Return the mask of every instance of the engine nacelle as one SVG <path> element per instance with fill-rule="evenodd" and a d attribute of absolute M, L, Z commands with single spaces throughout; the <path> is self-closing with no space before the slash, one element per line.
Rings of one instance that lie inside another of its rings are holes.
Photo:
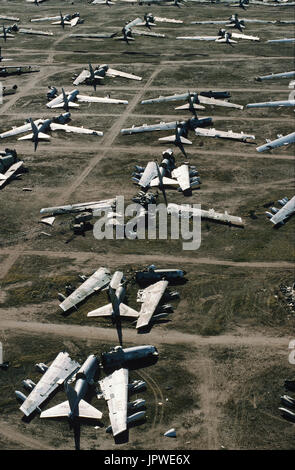
<path fill-rule="evenodd" d="M 273 214 L 267 211 L 265 211 L 266 216 L 270 219 L 271 218 L 273 217 Z"/>
<path fill-rule="evenodd" d="M 279 210 L 275 207 L 271 207 L 270 209 L 273 214 L 276 214 L 278 211 Z"/>
<path fill-rule="evenodd" d="M 30 379 L 26 379 L 22 381 L 22 383 L 25 389 L 30 390 L 28 391 L 32 391 L 35 388 L 36 384 Z"/>
<path fill-rule="evenodd" d="M 128 389 L 130 393 L 135 393 L 146 389 L 146 382 L 140 380 L 136 380 L 129 384 L 128 385 Z"/>
<path fill-rule="evenodd" d="M 140 179 L 139 177 L 133 176 L 132 176 L 131 180 L 135 182 L 137 185 L 139 183 Z"/>
<path fill-rule="evenodd" d="M 128 411 L 135 410 L 137 410 L 144 407 L 146 402 L 144 399 L 137 399 L 132 402 L 129 402 L 128 405 Z"/>
<path fill-rule="evenodd" d="M 134 167 L 137 172 L 139 173 L 143 173 L 145 169 L 146 168 L 136 165 Z"/>
<path fill-rule="evenodd" d="M 46 364 L 42 363 L 37 363 L 39 364 L 35 364 L 36 369 L 42 373 L 45 373 L 47 371 L 48 367 Z"/>
<path fill-rule="evenodd" d="M 288 202 L 288 198 L 286 197 L 284 199 L 283 197 L 280 201 L 279 199 L 278 202 L 281 206 L 283 206 Z"/>

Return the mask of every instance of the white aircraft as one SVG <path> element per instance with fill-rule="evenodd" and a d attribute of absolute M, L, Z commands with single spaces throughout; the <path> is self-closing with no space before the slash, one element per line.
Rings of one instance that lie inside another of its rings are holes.
<path fill-rule="evenodd" d="M 251 103 L 246 105 L 246 108 L 253 108 L 272 107 L 277 107 L 275 108 L 282 107 L 290 107 L 295 106 L 295 99 L 291 99 L 287 100 L 275 101 L 256 103 Z"/>
<path fill-rule="evenodd" d="M 189 40 L 210 41 L 214 41 L 220 43 L 226 43 L 233 44 L 231 43 L 236 43 L 238 42 L 233 39 L 243 39 L 248 40 L 259 41 L 260 39 L 259 37 L 237 33 L 227 32 L 226 30 L 222 29 L 221 29 L 218 34 L 219 35 L 213 36 L 184 36 L 176 37 L 176 39 Z"/>
<path fill-rule="evenodd" d="M 18 140 L 30 140 L 34 142 L 36 150 L 40 140 L 50 140 L 50 136 L 46 132 L 61 130 L 66 132 L 99 136 L 103 136 L 103 132 L 89 129 L 82 127 L 77 127 L 66 124 L 70 119 L 70 113 L 65 113 L 56 118 L 45 119 L 38 119 L 34 121 L 31 119 L 23 125 L 18 127 L 14 127 L 10 130 L 0 134 L 0 139 L 1 139 L 21 134 L 27 132 L 31 130 L 33 132 L 22 137 L 18 138 Z"/>
<path fill-rule="evenodd" d="M 115 5 L 116 3 L 115 1 L 107 0 L 95 0 L 91 2 L 92 4 L 101 5 L 109 5 L 107 6 Z"/>
<path fill-rule="evenodd" d="M 138 80 L 142 80 L 142 77 L 110 68 L 107 64 L 97 66 L 94 70 L 91 64 L 89 64 L 89 70 L 85 69 L 76 77 L 73 83 L 76 86 L 82 83 L 91 84 L 96 90 L 96 84 L 101 82 L 105 77 L 109 77 L 113 78 L 117 76 L 128 79 Z"/>
<path fill-rule="evenodd" d="M 196 136 L 205 137 L 222 138 L 231 140 L 235 140 L 243 142 L 248 142 L 249 139 L 254 140 L 255 140 L 255 135 L 246 134 L 243 132 L 238 133 L 231 130 L 227 131 L 217 130 L 213 128 L 207 129 L 200 128 L 196 128 L 195 131 Z"/>
<path fill-rule="evenodd" d="M 271 74 L 263 76 L 259 76 L 254 79 L 257 81 L 261 81 L 273 79 L 291 78 L 295 77 L 295 71 L 289 71 L 291 72 L 274 73 L 276 74 L 272 73 Z"/>
<path fill-rule="evenodd" d="M 97 270 L 87 279 L 73 292 L 66 298 L 64 298 L 63 302 L 59 305 L 62 310 L 66 312 L 74 307 L 93 293 L 98 291 L 105 287 L 110 283 L 111 277 L 110 271 L 103 267 L 101 267 Z"/>
<path fill-rule="evenodd" d="M 145 168 L 137 166 L 135 167 L 136 171 L 133 175 L 132 180 L 136 182 L 140 186 L 145 189 L 162 185 L 167 186 L 179 186 L 179 191 L 186 192 L 196 185 L 200 186 L 200 179 L 197 177 L 198 173 L 194 166 L 190 166 L 188 161 L 176 168 L 175 163 L 175 159 L 172 150 L 168 148 L 163 154 L 163 159 L 161 163 L 158 167 L 155 161 L 148 162 Z M 158 175 L 158 170 L 162 177 L 160 182 Z"/>
<path fill-rule="evenodd" d="M 278 136 L 278 138 L 272 141 L 268 140 L 267 143 L 256 148 L 257 152 L 262 152 L 266 150 L 270 150 L 284 145 L 288 145 L 294 143 L 295 143 L 295 132 L 294 132 L 284 136 Z"/>
<path fill-rule="evenodd" d="M 147 104 L 167 102 L 174 101 L 182 101 L 186 100 L 190 101 L 186 104 L 175 108 L 176 110 L 180 110 L 189 109 L 187 110 L 196 109 L 205 109 L 203 104 L 219 106 L 235 108 L 239 109 L 243 109 L 243 106 L 238 104 L 233 103 L 223 100 L 216 99 L 212 97 L 205 96 L 197 92 L 189 92 L 181 94 L 176 94 L 164 97 L 165 96 L 158 96 L 160 97 L 141 101 L 141 104 Z M 214 95 L 214 91 L 210 93 Z"/>
<path fill-rule="evenodd" d="M 27 416 L 31 415 L 52 393 L 59 385 L 63 384 L 65 380 L 69 379 L 80 367 L 80 364 L 70 358 L 69 354 L 65 352 L 60 352 L 52 363 L 48 368 L 45 367 L 46 372 L 31 392 L 28 397 L 24 397 L 25 399 L 20 408 L 21 411 Z M 16 392 L 16 394 L 20 399 L 22 394 Z"/>
<path fill-rule="evenodd" d="M 0 152 L 0 189 L 16 174 L 23 165 L 25 163 L 22 161 L 18 160 L 16 152 L 8 149 L 6 149 L 5 152 Z"/>
<path fill-rule="evenodd" d="M 286 219 L 288 219 L 291 215 L 295 213 L 295 197 L 294 195 L 290 201 L 286 197 L 280 200 L 278 200 L 278 202 L 282 207 L 278 209 L 274 207 L 271 208 L 271 213 L 266 211 L 266 215 L 271 219 L 269 220 L 275 225 L 281 224 L 282 225 Z"/>
<path fill-rule="evenodd" d="M 191 207 L 187 205 L 180 205 L 172 203 L 169 203 L 167 209 L 168 214 L 175 213 L 182 217 L 190 217 L 197 216 L 202 218 L 211 219 L 220 222 L 226 223 L 230 225 L 244 226 L 242 219 L 239 217 L 228 214 L 226 210 L 224 213 L 217 212 L 213 209 L 205 210 Z"/>
<path fill-rule="evenodd" d="M 84 22 L 80 19 L 80 15 L 78 12 L 73 14 L 68 14 L 64 15 L 60 12 L 60 16 L 56 16 L 37 18 L 32 19 L 29 21 L 33 22 L 54 21 L 54 22 L 50 24 L 55 25 L 62 25 L 63 28 L 65 25 L 69 25 L 72 27 L 76 26 L 76 25 Z"/>
<path fill-rule="evenodd" d="M 128 104 L 128 100 L 122 100 L 110 98 L 109 96 L 105 97 L 96 97 L 81 95 L 77 89 L 73 90 L 69 92 L 65 92 L 62 87 L 62 93 L 45 105 L 49 108 L 62 108 L 67 111 L 72 107 L 79 107 L 79 104 L 76 103 L 76 101 L 82 102 L 97 103 L 120 104 Z"/>
<path fill-rule="evenodd" d="M 279 39 L 267 40 L 266 43 L 291 43 L 295 42 L 295 38 L 283 38 Z"/>

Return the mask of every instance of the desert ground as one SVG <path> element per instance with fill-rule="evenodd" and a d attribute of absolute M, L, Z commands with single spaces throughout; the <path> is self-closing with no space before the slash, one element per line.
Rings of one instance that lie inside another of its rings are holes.
<path fill-rule="evenodd" d="M 36 382 L 41 377 L 34 367 L 37 362 L 51 363 L 60 351 L 65 351 L 82 364 L 89 354 L 99 354 L 118 344 L 117 332 L 109 320 L 87 318 L 87 312 L 108 302 L 106 291 L 95 294 L 68 315 L 62 315 L 57 295 L 69 284 L 79 286 L 78 274 L 90 275 L 100 266 L 123 271 L 129 280 L 127 303 L 137 310 L 135 272 L 153 264 L 160 268 L 185 269 L 187 282 L 173 287 L 181 294 L 168 321 L 156 324 L 145 334 L 138 334 L 132 321 L 122 319 L 123 347 L 146 344 L 157 346 L 160 358 L 155 365 L 130 372 L 130 379 L 146 380 L 147 390 L 133 397 L 146 399 L 146 422 L 130 429 L 128 442 L 116 444 L 111 434 L 105 432 L 109 420 L 106 402 L 93 397 L 91 403 L 104 413 L 100 423 L 84 422 L 81 427 L 81 450 L 180 450 L 273 450 L 294 449 L 294 425 L 282 418 L 279 409 L 285 379 L 295 379 L 295 368 L 289 361 L 289 343 L 294 337 L 295 318 L 280 291 L 280 284 L 291 286 L 294 281 L 294 218 L 276 230 L 265 215 L 267 204 L 294 195 L 294 147 L 288 146 L 261 153 L 256 152 L 256 146 L 293 131 L 294 113 L 292 108 L 235 109 L 209 106 L 197 115 L 212 117 L 215 129 L 239 131 L 255 135 L 255 143 L 246 143 L 188 135 L 193 144 L 186 148 L 190 163 L 198 168 L 202 183 L 187 199 L 174 189 L 167 190 L 168 202 L 195 204 L 242 217 L 244 228 L 202 221 L 202 243 L 197 251 L 182 250 L 182 240 L 96 240 L 91 229 L 83 235 L 73 235 L 70 216 L 58 216 L 52 227 L 40 224 L 40 208 L 123 196 L 127 205 L 138 190 L 130 179 L 135 166 L 160 158 L 166 146 L 157 139 L 170 133 L 165 131 L 124 136 L 119 130 L 136 125 L 189 118 L 189 112 L 173 109 L 181 102 L 141 105 L 141 100 L 188 91 L 230 91 L 232 102 L 239 104 L 284 99 L 289 96 L 288 79 L 255 82 L 256 76 L 293 70 L 294 66 L 294 43 L 268 44 L 266 40 L 294 36 L 294 25 L 247 24 L 245 33 L 260 36 L 260 42 L 238 40 L 234 47 L 218 43 L 175 40 L 176 36 L 217 34 L 218 25 L 190 25 L 193 20 L 224 19 L 237 12 L 241 18 L 294 20 L 293 8 L 250 5 L 247 11 L 221 4 L 199 4 L 188 1 L 181 9 L 174 6 L 143 6 L 119 3 L 112 6 L 92 5 L 85 1 L 46 1 L 38 7 L 19 0 L 2 0 L 0 14 L 20 17 L 20 26 L 54 32 L 53 37 L 29 36 L 18 33 L 5 43 L 1 37 L 2 54 L 14 59 L 6 65 L 31 65 L 40 72 L 1 78 L 3 86 L 18 85 L 17 93 L 5 97 L 0 107 L 0 133 L 23 124 L 24 120 L 57 116 L 60 111 L 46 108 L 48 86 L 73 90 L 72 77 L 89 65 L 108 64 L 113 68 L 142 76 L 142 82 L 118 78 L 105 78 L 95 92 L 91 86 L 79 85 L 79 90 L 85 95 L 106 96 L 128 100 L 128 105 L 81 103 L 79 109 L 72 110 L 72 124 L 102 131 L 103 137 L 52 132 L 50 141 L 40 143 L 36 152 L 31 141 L 19 141 L 14 137 L 1 140 L 1 149 L 15 149 L 28 170 L 18 179 L 13 180 L 1 190 L 0 259 L 0 339 L 9 368 L 0 372 L 0 450 L 73 450 L 73 434 L 66 420 L 42 420 L 37 416 L 25 421 L 13 392 L 22 389 L 21 381 L 29 377 Z M 183 24 L 159 23 L 153 31 L 165 34 L 165 38 L 138 36 L 129 44 L 111 39 L 80 39 L 68 37 L 73 32 L 119 32 L 127 20 L 142 17 L 149 10 L 156 16 L 181 19 Z M 61 8 L 64 14 L 79 11 L 84 23 L 72 28 L 30 22 L 31 18 L 58 15 Z M 66 400 L 62 387 L 43 408 L 52 406 Z M 170 428 L 176 428 L 177 437 L 171 440 L 163 435 Z M 177 148 L 172 148 L 178 164 L 185 159 Z"/>

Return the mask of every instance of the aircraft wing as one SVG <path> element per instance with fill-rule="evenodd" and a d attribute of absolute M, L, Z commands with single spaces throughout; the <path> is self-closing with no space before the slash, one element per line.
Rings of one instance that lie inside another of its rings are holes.
<path fill-rule="evenodd" d="M 15 36 L 9 33 L 6 33 L 6 38 L 14 38 Z M 2 33 L 0 33 L 0 37 L 3 38 L 4 36 L 4 34 Z"/>
<path fill-rule="evenodd" d="M 274 140 L 256 148 L 256 149 L 258 152 L 262 152 L 266 150 L 271 150 L 271 149 L 279 147 L 283 145 L 288 145 L 294 143 L 295 143 L 295 132 L 294 132 L 287 135 Z"/>
<path fill-rule="evenodd" d="M 209 41 L 215 41 L 220 37 L 218 36 L 185 36 L 181 37 L 176 37 L 176 39 L 189 40 Z"/>
<path fill-rule="evenodd" d="M 99 381 L 100 386 L 104 397 L 108 404 L 109 414 L 113 435 L 115 436 L 123 432 L 127 429 L 127 416 L 128 394 L 128 369 L 122 368 L 116 371 Z"/>
<path fill-rule="evenodd" d="M 274 225 L 281 223 L 287 218 L 295 212 L 295 196 L 293 196 L 293 198 L 286 203 L 270 220 Z"/>
<path fill-rule="evenodd" d="M 86 79 L 90 77 L 90 73 L 88 69 L 87 71 L 86 69 L 82 71 L 74 81 L 73 83 L 75 86 L 80 84 L 84 82 Z M 100 77 L 95 77 L 98 78 Z"/>
<path fill-rule="evenodd" d="M 115 33 L 102 33 L 98 34 L 92 33 L 77 33 L 73 34 L 69 34 L 69 37 L 80 38 L 93 39 L 97 39 L 112 38 L 117 34 Z"/>
<path fill-rule="evenodd" d="M 50 17 L 36 18 L 29 20 L 32 22 L 37 22 L 48 21 L 52 21 L 59 20 L 60 18 L 60 16 L 54 16 Z"/>
<path fill-rule="evenodd" d="M 28 34 L 33 35 L 53 36 L 53 33 L 51 32 L 46 32 L 37 30 L 29 29 L 20 28 L 18 31 L 20 33 Z"/>
<path fill-rule="evenodd" d="M 183 23 L 183 20 L 179 20 L 167 18 L 157 17 L 158 16 L 154 17 L 155 21 L 158 22 L 174 23 L 178 23 L 179 24 Z"/>
<path fill-rule="evenodd" d="M 218 99 L 205 97 L 201 95 L 199 95 L 198 98 L 200 102 L 201 103 L 211 105 L 227 107 L 235 108 L 239 109 L 243 109 L 243 106 L 238 104 L 232 103 L 224 100 L 220 100 Z"/>
<path fill-rule="evenodd" d="M 80 368 L 80 364 L 70 358 L 69 354 L 65 352 L 60 352 L 35 387 L 21 406 L 20 410 L 28 417 L 39 405 L 43 403 L 54 390 L 67 379 L 77 370 Z"/>
<path fill-rule="evenodd" d="M 125 26 L 125 30 L 128 30 L 132 28 L 132 27 L 137 25 L 141 23 L 142 21 L 139 17 L 130 22 Z"/>
<path fill-rule="evenodd" d="M 148 31 L 143 31 L 135 29 L 134 30 L 133 28 L 132 33 L 136 35 L 143 36 L 159 37 L 164 38 L 165 36 L 165 34 L 156 33 Z"/>
<path fill-rule="evenodd" d="M 106 75 L 114 77 L 115 76 L 119 76 L 123 78 L 138 80 L 142 80 L 142 77 L 141 77 L 131 74 L 120 71 L 110 68 L 109 68 L 106 73 Z"/>
<path fill-rule="evenodd" d="M 200 24 L 198 25 L 203 24 L 227 24 L 228 22 L 228 20 L 209 20 L 207 21 L 193 21 L 189 24 Z"/>
<path fill-rule="evenodd" d="M 0 189 L 13 175 L 18 169 L 22 167 L 24 162 L 23 161 L 19 161 L 10 166 L 10 168 L 3 174 L 0 173 Z"/>
<path fill-rule="evenodd" d="M 258 37 L 247 35 L 240 33 L 234 33 L 233 31 L 232 36 L 233 38 L 238 39 L 245 39 L 249 40 L 258 41 L 261 39 Z"/>
<path fill-rule="evenodd" d="M 47 107 L 51 108 L 56 107 L 54 106 L 61 104 L 64 100 L 62 92 L 60 95 L 59 95 L 55 98 L 46 104 Z M 66 94 L 68 94 L 67 92 Z"/>
<path fill-rule="evenodd" d="M 101 267 L 93 274 L 69 296 L 59 305 L 62 310 L 66 312 L 67 311 L 85 299 L 90 295 L 108 285 L 111 279 L 111 274 L 109 270 L 103 267 Z"/>
<path fill-rule="evenodd" d="M 144 132 L 159 131 L 164 130 L 175 129 L 177 124 L 176 120 L 175 122 L 171 122 L 167 123 L 163 122 L 156 124 L 150 125 L 144 124 L 141 126 L 134 126 L 130 128 L 120 130 L 122 134 L 130 134 Z M 182 125 L 182 122 L 177 123 Z"/>
<path fill-rule="evenodd" d="M 52 131 L 58 130 L 62 130 L 66 132 L 70 132 L 80 134 L 86 134 L 99 136 L 103 136 L 103 132 L 89 129 L 82 127 L 78 127 L 61 124 L 55 123 L 51 123 L 50 127 Z"/>
<path fill-rule="evenodd" d="M 70 22 L 71 27 L 73 27 L 77 25 L 80 19 L 78 16 L 76 17 L 71 19 Z"/>
<path fill-rule="evenodd" d="M 295 106 L 295 102 L 294 98 L 293 100 L 289 99 L 291 100 L 279 101 L 267 102 L 255 103 L 251 103 L 246 105 L 247 108 L 252 108 L 271 107 L 278 107 Z"/>
<path fill-rule="evenodd" d="M 231 131 L 220 131 L 213 128 L 208 129 L 202 128 L 196 128 L 194 133 L 198 136 L 223 138 L 237 140 L 245 141 L 249 139 L 255 139 L 255 136 L 253 135 L 244 134 L 243 132 L 239 133 L 236 133 L 230 130 Z"/>
<path fill-rule="evenodd" d="M 266 43 L 280 43 L 291 42 L 295 42 L 295 38 L 280 38 L 282 39 L 267 40 Z"/>
<path fill-rule="evenodd" d="M 187 191 L 190 187 L 189 167 L 189 165 L 185 164 L 183 164 L 177 168 L 172 171 L 172 177 L 177 179 L 177 181 L 182 191 Z"/>
<path fill-rule="evenodd" d="M 44 215 L 45 214 L 50 214 L 55 215 L 69 213 L 76 213 L 85 211 L 90 210 L 94 212 L 97 210 L 105 211 L 112 208 L 112 207 L 116 202 L 116 198 L 112 198 L 106 200 L 89 202 L 85 203 L 80 203 L 62 206 L 43 208 L 40 210 L 40 214 Z"/>
<path fill-rule="evenodd" d="M 170 95 L 171 96 L 160 96 L 157 98 L 150 99 L 141 101 L 141 104 L 148 104 L 166 102 L 173 101 L 184 100 L 188 99 L 189 95 L 188 91 L 187 93 Z M 191 95 L 193 94 L 192 92 Z"/>
<path fill-rule="evenodd" d="M 157 176 L 157 169 L 156 162 L 152 161 L 150 163 L 149 161 L 138 183 L 141 186 L 145 188 L 147 188 L 150 184 L 153 179 Z"/>
<path fill-rule="evenodd" d="M 183 205 L 178 205 L 173 203 L 169 203 L 167 207 L 167 212 L 170 213 L 175 212 L 180 214 L 184 217 L 189 217 L 193 216 L 210 219 L 225 223 L 231 225 L 244 226 L 242 219 L 240 217 L 231 215 L 226 211 L 223 213 L 216 212 L 213 208 L 208 210 L 206 210 L 195 208 L 191 208 L 187 206 Z"/>
<path fill-rule="evenodd" d="M 168 285 L 168 281 L 164 280 L 161 280 L 143 290 L 141 296 L 142 305 L 139 313 L 139 317 L 136 325 L 136 329 L 144 327 L 148 325 L 162 297 Z"/>
<path fill-rule="evenodd" d="M 78 101 L 83 102 L 93 102 L 100 103 L 119 104 L 128 104 L 128 101 L 126 100 L 115 99 L 107 97 L 97 97 L 82 95 L 78 94 L 77 97 Z"/>
<path fill-rule="evenodd" d="M 13 136 L 16 135 L 32 130 L 30 122 L 21 126 L 12 128 L 12 129 L 1 134 L 0 135 L 0 139 Z M 35 124 L 38 128 L 38 125 L 42 123 L 44 121 L 41 119 L 37 119 L 39 120 L 34 121 Z"/>

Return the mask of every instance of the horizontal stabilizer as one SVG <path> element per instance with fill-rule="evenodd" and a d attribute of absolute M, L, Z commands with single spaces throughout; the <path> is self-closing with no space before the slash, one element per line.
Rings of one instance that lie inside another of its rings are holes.
<path fill-rule="evenodd" d="M 172 136 L 170 136 L 157 139 L 159 140 L 159 141 L 175 143 L 176 141 L 176 136 L 174 135 Z M 189 140 L 181 136 L 180 135 L 180 139 L 181 143 L 186 144 L 191 144 L 193 143 Z"/>
<path fill-rule="evenodd" d="M 68 417 L 71 410 L 70 409 L 69 403 L 70 402 L 66 401 L 62 403 L 42 412 L 40 416 L 42 418 L 51 418 L 64 417 Z M 101 419 L 102 413 L 94 407 L 85 401 L 81 400 L 78 405 L 79 413 L 79 417 L 84 418 Z"/>
<path fill-rule="evenodd" d="M 171 178 L 163 177 L 162 180 L 163 184 L 166 185 L 179 185 L 177 181 Z M 154 178 L 150 184 L 150 186 L 159 186 L 159 178 Z"/>
<path fill-rule="evenodd" d="M 111 303 L 96 309 L 92 311 L 88 312 L 87 317 L 91 317 L 106 316 L 111 316 L 113 312 L 113 308 Z"/>
<path fill-rule="evenodd" d="M 175 109 L 177 110 L 181 110 L 190 109 L 190 106 L 188 102 L 187 104 L 185 104 L 181 106 L 176 107 Z M 197 110 L 203 110 L 206 108 L 202 105 L 196 104 L 193 104 L 193 108 Z"/>
<path fill-rule="evenodd" d="M 18 138 L 18 140 L 29 140 L 33 139 L 34 136 L 32 132 L 31 134 L 26 135 L 22 137 Z M 50 138 L 50 136 L 44 133 L 38 133 L 38 139 L 44 139 L 49 140 Z"/>
<path fill-rule="evenodd" d="M 63 108 L 64 106 L 64 102 L 62 102 L 60 103 L 55 105 L 49 106 L 52 108 Z M 72 102 L 68 102 L 68 106 L 71 107 L 79 107 L 79 104 Z"/>

